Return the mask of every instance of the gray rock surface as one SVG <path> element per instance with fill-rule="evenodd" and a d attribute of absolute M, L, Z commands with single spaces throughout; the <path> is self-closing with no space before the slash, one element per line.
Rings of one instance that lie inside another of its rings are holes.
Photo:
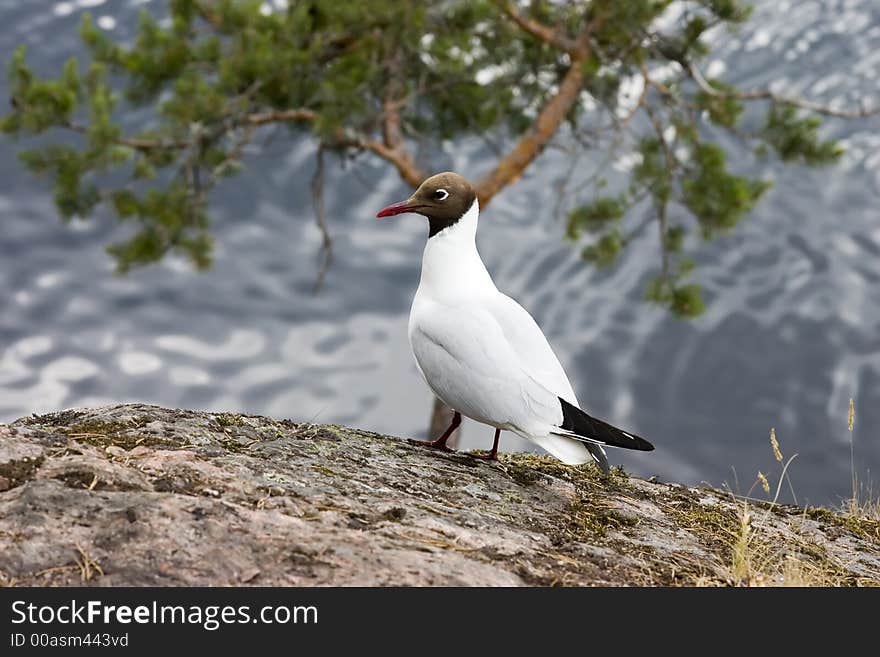
<path fill-rule="evenodd" d="M 571 468 L 546 457 L 504 454 L 499 462 L 487 463 L 463 454 L 440 453 L 404 440 L 339 426 L 302 424 L 259 417 L 178 410 L 136 404 L 73 410 L 26 418 L 0 428 L 0 584 L 13 585 L 520 585 L 581 585 L 880 584 L 880 523 L 873 519 L 857 519 L 825 510 L 742 502 L 723 492 L 640 480 L 618 471 L 605 477 L 591 466 Z"/>

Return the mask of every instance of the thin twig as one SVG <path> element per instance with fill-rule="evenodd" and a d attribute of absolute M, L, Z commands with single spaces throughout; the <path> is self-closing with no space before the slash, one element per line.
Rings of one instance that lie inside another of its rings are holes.
<path fill-rule="evenodd" d="M 116 144 L 129 147 L 138 150 L 166 150 L 187 148 L 190 144 L 190 140 L 186 139 L 153 139 L 120 137 L 112 141 Z M 67 121 L 61 124 L 63 127 L 81 134 L 88 134 L 90 128 L 79 123 L 71 121 Z"/>
<path fill-rule="evenodd" d="M 582 151 L 578 150 L 569 155 L 569 166 L 566 172 L 556 187 L 556 201 L 554 205 L 553 214 L 554 219 L 558 221 L 562 218 L 562 214 L 563 206 L 567 198 L 566 194 L 567 190 L 578 167 L 580 155 Z"/>
<path fill-rule="evenodd" d="M 646 104 L 645 107 L 646 112 L 653 126 L 659 142 L 664 152 L 668 174 L 670 180 L 676 167 L 676 158 L 670 146 L 665 139 L 663 127 L 650 105 Z M 662 261 L 662 276 L 664 280 L 668 280 L 669 274 L 669 254 L 666 247 L 667 219 L 667 202 L 659 203 L 655 201 L 655 207 L 658 213 L 660 240 L 660 245 Z"/>
<path fill-rule="evenodd" d="M 219 178 L 222 176 L 241 159 L 244 150 L 251 142 L 256 126 L 250 125 L 243 129 L 224 159 L 215 166 L 211 172 L 207 187 L 213 188 Z"/>
<path fill-rule="evenodd" d="M 321 263 L 313 289 L 313 294 L 317 295 L 321 290 L 328 270 L 332 262 L 333 252 L 333 242 L 327 226 L 323 193 L 324 179 L 324 145 L 320 143 L 316 156 L 316 167 L 311 186 L 312 198 L 315 215 L 316 223 L 322 237 Z"/>
<path fill-rule="evenodd" d="M 687 62 L 687 68 L 692 78 L 704 93 L 713 97 L 743 100 L 758 100 L 763 99 L 770 100 L 775 103 L 793 106 L 821 114 L 844 118 L 863 118 L 880 113 L 880 105 L 870 108 L 864 106 L 857 110 L 848 110 L 836 109 L 829 106 L 799 98 L 777 94 L 769 90 L 758 90 L 747 92 L 728 92 L 717 89 L 710 84 L 696 65 L 692 62 Z"/>

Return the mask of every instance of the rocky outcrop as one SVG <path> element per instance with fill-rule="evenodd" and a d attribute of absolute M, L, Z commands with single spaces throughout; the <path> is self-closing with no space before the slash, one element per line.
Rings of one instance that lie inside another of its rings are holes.
<path fill-rule="evenodd" d="M 0 583 L 11 585 L 508 585 L 880 584 L 880 523 L 827 511 L 742 502 L 721 491 L 641 480 L 618 471 L 604 476 L 592 466 L 573 468 L 536 455 L 503 455 L 498 463 L 434 451 L 404 440 L 339 426 L 303 424 L 252 416 L 173 410 L 143 405 L 123 405 L 34 416 L 0 427 Z"/>

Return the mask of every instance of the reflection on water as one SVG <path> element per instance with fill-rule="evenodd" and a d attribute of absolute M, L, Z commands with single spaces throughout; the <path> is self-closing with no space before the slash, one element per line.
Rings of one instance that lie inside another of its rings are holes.
<path fill-rule="evenodd" d="M 0 152 L 0 304 L 0 420 L 71 406 L 133 400 L 183 407 L 249 411 L 308 420 L 342 422 L 402 435 L 421 435 L 431 401 L 413 366 L 406 338 L 406 314 L 417 280 L 425 226 L 413 217 L 375 222 L 374 211 L 406 193 L 394 175 L 376 163 L 366 165 L 358 178 L 335 171 L 326 198 L 338 255 L 321 297 L 310 296 L 320 242 L 308 202 L 313 150 L 278 136 L 249 170 L 216 197 L 217 264 L 209 274 L 196 274 L 176 260 L 117 279 L 101 247 L 120 231 L 106 216 L 62 226 L 44 185 L 23 171 L 10 147 Z M 653 234 L 640 236 L 615 270 L 597 273 L 586 268 L 560 239 L 553 190 L 564 162 L 549 152 L 519 185 L 499 196 L 481 220 L 480 249 L 498 284 L 532 311 L 555 345 L 586 408 L 649 437 L 659 448 L 650 455 L 613 454 L 635 472 L 691 482 L 735 482 L 747 490 L 757 469 L 774 465 L 766 434 L 775 425 L 784 453 L 799 453 L 791 475 L 800 496 L 831 503 L 849 490 L 849 456 L 846 416 L 849 396 L 857 398 L 857 455 L 862 465 L 880 473 L 880 118 L 857 122 L 830 121 L 828 133 L 843 140 L 849 151 L 839 167 L 820 171 L 762 163 L 761 174 L 775 176 L 775 190 L 733 236 L 701 248 L 699 276 L 711 302 L 706 316 L 686 324 L 640 303 L 644 283 L 657 261 Z M 723 44 L 726 62 L 707 62 L 708 69 L 746 87 L 763 86 L 848 105 L 880 97 L 880 5 L 874 1 L 780 2 L 762 1 L 751 24 Z M 15 45 L 24 40 L 39 71 L 52 72 L 76 48 L 75 27 L 85 6 L 118 35 L 129 29 L 142 1 L 21 2 L 0 0 L 6 28 L 0 35 L 0 56 L 7 61 Z M 476 178 L 484 170 L 478 144 L 463 144 L 436 164 Z M 467 425 L 468 446 L 488 446 L 492 430 Z"/>

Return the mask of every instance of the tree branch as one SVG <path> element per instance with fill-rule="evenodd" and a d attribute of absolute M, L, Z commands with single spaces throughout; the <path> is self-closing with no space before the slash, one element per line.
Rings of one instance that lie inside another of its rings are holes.
<path fill-rule="evenodd" d="M 401 129 L 400 107 L 401 86 L 400 82 L 401 68 L 399 54 L 395 51 L 385 63 L 384 67 L 387 78 L 383 94 L 382 105 L 382 137 L 385 146 L 392 149 L 401 149 L 405 145 Z"/>
<path fill-rule="evenodd" d="M 402 179 L 413 187 L 418 187 L 427 176 L 417 165 L 407 151 L 389 148 L 379 141 L 355 138 L 345 143 L 349 145 L 367 150 L 392 164 L 397 170 Z"/>
<path fill-rule="evenodd" d="M 384 159 L 395 166 L 402 179 L 413 187 L 418 187 L 427 175 L 420 169 L 408 151 L 402 129 L 400 110 L 405 101 L 401 99 L 400 81 L 402 73 L 399 53 L 395 52 L 389 61 L 385 62 L 388 78 L 383 95 L 381 124 L 382 141 L 360 140 L 357 145 Z"/>
<path fill-rule="evenodd" d="M 519 179 L 523 172 L 540 154 L 578 100 L 586 77 L 585 64 L 593 54 L 589 44 L 589 37 L 593 30 L 601 27 L 598 21 L 585 27 L 577 41 L 578 47 L 571 54 L 571 63 L 556 92 L 542 108 L 528 132 L 522 137 L 508 154 L 501 159 L 493 170 L 477 186 L 478 199 L 484 207 L 503 188 Z"/>
<path fill-rule="evenodd" d="M 402 136 L 395 137 L 400 140 L 393 146 L 387 145 L 384 141 L 372 140 L 360 137 L 352 137 L 341 132 L 337 137 L 335 144 L 339 146 L 357 148 L 369 151 L 394 165 L 402 179 L 415 188 L 427 177 L 417 165 L 412 157 L 405 149 Z M 245 115 L 238 120 L 238 124 L 256 127 L 274 123 L 293 122 L 312 122 L 316 117 L 316 112 L 306 109 L 290 109 L 258 112 Z M 116 144 L 142 151 L 181 149 L 189 148 L 192 144 L 192 139 L 154 139 L 122 137 L 115 140 Z M 64 127 L 82 134 L 88 134 L 88 127 L 74 122 L 67 122 Z M 394 129 L 399 130 L 399 124 Z"/>
<path fill-rule="evenodd" d="M 209 176 L 207 187 L 213 188 L 219 178 L 224 175 L 240 160 L 245 149 L 250 142 L 257 127 L 252 125 L 241 130 L 241 131 L 225 158 L 213 168 Z"/>
<path fill-rule="evenodd" d="M 244 116 L 244 122 L 256 126 L 280 122 L 312 122 L 316 117 L 315 111 L 305 109 L 289 109 L 287 110 L 275 110 L 250 114 Z"/>
<path fill-rule="evenodd" d="M 539 40 L 559 50 L 572 54 L 578 52 L 581 48 L 581 44 L 556 30 L 533 19 L 523 16 L 504 0 L 496 0 L 494 2 L 505 15 L 524 31 Z"/>
<path fill-rule="evenodd" d="M 704 93 L 714 97 L 744 100 L 758 100 L 763 99 L 770 100 L 776 103 L 798 107 L 810 111 L 825 115 L 844 118 L 863 118 L 880 113 L 880 105 L 872 108 L 862 107 L 858 110 L 846 110 L 836 109 L 829 106 L 798 98 L 781 95 L 768 90 L 757 90 L 749 92 L 730 93 L 717 89 L 710 84 L 696 65 L 692 62 L 687 62 L 686 68 L 693 79 Z"/>
<path fill-rule="evenodd" d="M 162 150 L 181 149 L 189 147 L 191 142 L 187 139 L 155 139 L 133 138 L 121 137 L 113 141 L 118 145 L 125 146 L 138 150 L 146 151 L 153 150 Z M 71 121 L 67 121 L 61 125 L 68 129 L 81 134 L 88 134 L 89 130 L 87 126 Z"/>
<path fill-rule="evenodd" d="M 405 142 L 400 131 L 400 122 L 396 103 L 386 103 L 383 124 L 383 141 L 373 140 L 360 137 L 354 137 L 341 132 L 336 136 L 335 145 L 359 148 L 370 152 L 394 165 L 402 179 L 416 188 L 426 176 L 419 168 L 412 157 L 405 149 Z M 292 109 L 270 111 L 246 115 L 243 122 L 252 125 L 262 125 L 280 122 L 309 122 L 317 118 L 314 111 L 306 109 Z"/>
<path fill-rule="evenodd" d="M 334 143 L 338 146 L 346 146 L 366 150 L 387 161 L 395 167 L 403 180 L 415 188 L 427 177 L 419 168 L 405 148 L 405 143 L 400 132 L 399 115 L 386 104 L 386 115 L 383 121 L 383 141 L 373 140 L 360 137 L 354 137 L 341 132 L 337 135 Z M 306 122 L 314 120 L 316 115 L 313 111 L 305 109 L 294 109 L 264 112 L 245 116 L 245 122 L 255 126 L 279 122 Z"/>

